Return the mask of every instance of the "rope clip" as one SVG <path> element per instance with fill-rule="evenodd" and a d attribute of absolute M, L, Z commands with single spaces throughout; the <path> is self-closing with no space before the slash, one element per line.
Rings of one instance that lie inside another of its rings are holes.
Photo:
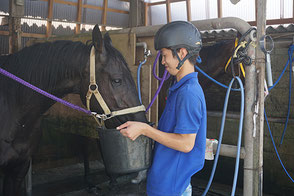
<path fill-rule="evenodd" d="M 103 114 L 97 114 L 94 116 L 104 121 L 109 119 L 113 117 L 112 116 L 110 113 L 109 115 Z"/>

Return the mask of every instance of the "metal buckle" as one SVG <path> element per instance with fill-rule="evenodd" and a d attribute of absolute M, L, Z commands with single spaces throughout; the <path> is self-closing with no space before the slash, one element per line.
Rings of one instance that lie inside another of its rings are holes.
<path fill-rule="evenodd" d="M 98 114 L 94 112 L 92 112 L 93 115 L 98 118 L 104 121 L 109 119 L 113 117 L 112 116 L 110 113 L 109 115 L 103 114 Z"/>
<path fill-rule="evenodd" d="M 96 84 L 90 84 L 89 87 L 89 91 L 92 92 L 96 90 L 97 89 L 98 91 L 98 85 Z M 92 88 L 93 86 L 93 90 Z"/>

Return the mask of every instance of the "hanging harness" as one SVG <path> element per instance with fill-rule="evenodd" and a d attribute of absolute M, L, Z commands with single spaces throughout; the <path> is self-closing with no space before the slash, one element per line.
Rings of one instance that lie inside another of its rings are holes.
<path fill-rule="evenodd" d="M 132 113 L 136 113 L 141 111 L 145 111 L 145 106 L 143 105 L 128 108 L 116 111 L 111 112 L 109 108 L 100 93 L 98 89 L 98 86 L 96 82 L 95 75 L 95 48 L 96 47 L 92 46 L 90 54 L 90 82 L 88 91 L 86 97 L 86 105 L 88 110 L 90 110 L 90 101 L 93 94 L 100 105 L 104 112 L 103 114 L 99 114 L 92 112 L 94 118 L 98 124 L 100 126 L 104 126 L 104 121 L 113 117 Z M 101 120 L 99 122 L 98 118 L 99 119 Z"/>

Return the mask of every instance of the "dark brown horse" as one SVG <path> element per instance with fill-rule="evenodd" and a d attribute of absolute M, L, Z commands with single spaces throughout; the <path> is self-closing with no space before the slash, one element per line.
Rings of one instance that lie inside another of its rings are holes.
<path fill-rule="evenodd" d="M 29 166 L 31 156 L 34 152 L 40 139 L 41 133 L 39 129 L 42 115 L 56 102 L 39 94 L 7 77 L 0 74 L 0 170 L 4 173 L 3 192 L 4 196 L 16 196 L 21 194 L 20 187 Z M 5 70 L 42 89 L 56 96 L 61 98 L 70 93 L 80 94 L 82 100 L 85 104 L 85 98 L 89 85 L 89 56 L 92 45 L 86 45 L 80 42 L 62 41 L 58 41 L 51 43 L 43 43 L 34 45 L 26 48 L 14 54 L 0 57 L 0 67 Z M 96 51 L 95 65 L 96 71 L 96 77 L 100 92 L 111 111 L 115 111 L 140 105 L 134 82 L 127 64 L 119 51 L 112 46 L 108 33 L 103 38 L 98 26 L 95 26 L 92 35 L 93 39 L 92 41 Z M 129 120 L 134 120 L 147 122 L 144 112 L 119 116 L 110 119 L 105 122 L 106 127 L 113 128 Z M 104 112 L 96 101 L 91 100 L 91 109 L 99 113 Z"/>

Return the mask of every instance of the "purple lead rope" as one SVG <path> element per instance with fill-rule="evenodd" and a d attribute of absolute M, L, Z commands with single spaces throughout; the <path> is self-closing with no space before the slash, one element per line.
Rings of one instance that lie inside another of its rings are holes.
<path fill-rule="evenodd" d="M 89 115 L 91 115 L 91 111 L 85 109 L 76 105 L 61 99 L 53 95 L 46 92 L 31 84 L 12 74 L 3 69 L 0 68 L 0 73 L 24 85 L 41 94 L 62 104 L 71 108 L 85 113 Z"/>
<path fill-rule="evenodd" d="M 146 109 L 146 114 L 147 112 L 150 108 L 154 102 L 160 91 L 163 85 L 164 81 L 168 79 L 170 76 L 170 74 L 166 71 L 168 70 L 165 70 L 162 78 L 161 78 L 157 76 L 155 71 L 156 65 L 160 55 L 160 50 L 157 54 L 156 58 L 153 65 L 153 74 L 156 79 L 160 81 L 160 84 L 155 94 L 150 103 Z"/>

